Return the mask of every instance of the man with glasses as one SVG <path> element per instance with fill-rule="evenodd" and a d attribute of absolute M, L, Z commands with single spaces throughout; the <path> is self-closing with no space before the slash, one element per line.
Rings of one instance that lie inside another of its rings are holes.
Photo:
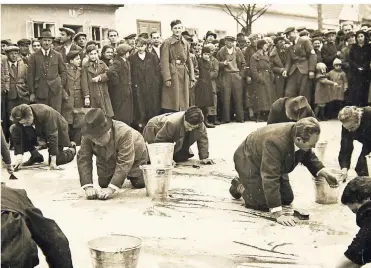
<path fill-rule="evenodd" d="M 204 124 L 204 118 L 201 110 L 197 107 L 192 106 L 185 111 L 173 113 L 169 113 L 156 116 L 149 120 L 144 130 L 143 135 L 146 142 L 150 143 L 175 143 L 173 160 L 176 162 L 184 162 L 195 155 L 190 150 L 191 145 L 197 142 L 200 162 L 202 164 L 214 164 L 213 160 L 209 159 L 208 138 L 205 125 Z"/>

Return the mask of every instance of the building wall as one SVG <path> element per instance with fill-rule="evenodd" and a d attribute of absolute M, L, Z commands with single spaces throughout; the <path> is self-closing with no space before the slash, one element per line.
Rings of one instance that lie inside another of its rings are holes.
<path fill-rule="evenodd" d="M 127 4 L 116 11 L 116 23 L 120 36 L 123 37 L 131 33 L 138 33 L 137 28 L 137 20 L 157 21 L 161 22 L 161 28 L 162 36 L 166 38 L 171 35 L 170 22 L 175 19 L 180 19 L 186 28 L 194 28 L 198 29 L 198 37 L 202 38 L 208 30 L 219 30 L 226 31 L 228 35 L 235 35 L 239 32 L 241 28 L 234 19 L 223 11 L 220 7 L 208 5 L 131 5 Z M 294 14 L 295 10 L 290 10 L 285 14 L 276 14 L 280 12 L 276 7 L 272 8 L 273 14 L 266 13 L 257 20 L 253 25 L 253 32 L 259 32 L 282 31 L 291 26 L 305 26 L 313 29 L 317 29 L 317 18 L 311 12 L 310 17 L 301 17 L 300 12 Z M 278 6 L 283 10 L 288 10 L 282 5 Z"/>
<path fill-rule="evenodd" d="M 59 34 L 58 28 L 65 24 L 78 25 L 82 25 L 84 32 L 89 32 L 89 26 L 100 26 L 104 28 L 115 28 L 115 13 L 116 7 L 111 6 L 87 5 L 1 5 L 1 35 L 2 39 L 10 39 L 14 42 L 22 38 L 30 37 L 29 27 L 26 26 L 28 21 L 53 22 L 55 23 L 55 33 L 57 37 Z M 84 8 L 82 14 L 77 16 L 72 16 L 70 13 L 70 8 L 76 11 L 80 8 Z"/>

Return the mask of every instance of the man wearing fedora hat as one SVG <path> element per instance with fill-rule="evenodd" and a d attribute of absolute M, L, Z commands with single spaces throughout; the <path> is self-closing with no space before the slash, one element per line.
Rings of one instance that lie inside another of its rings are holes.
<path fill-rule="evenodd" d="M 55 48 L 55 50 L 61 53 L 64 61 L 66 63 L 68 63 L 67 56 L 67 55 L 69 52 L 70 51 L 79 50 L 79 46 L 78 46 L 72 42 L 73 36 L 75 35 L 75 31 L 69 28 L 65 27 L 61 27 L 60 29 L 59 27 L 60 35 L 60 40 L 61 46 Z"/>
<path fill-rule="evenodd" d="M 38 51 L 30 56 L 29 60 L 27 82 L 30 93 L 30 103 L 34 102 L 48 105 L 58 112 L 61 112 L 63 88 L 61 82 L 61 75 L 67 70 L 61 54 L 55 50 L 51 49 L 51 45 L 54 38 L 50 30 L 48 29 L 43 29 L 39 38 L 42 48 Z"/>
<path fill-rule="evenodd" d="M 139 166 L 148 163 L 148 152 L 142 135 L 137 131 L 122 122 L 114 120 L 105 116 L 103 111 L 99 108 L 89 110 L 85 117 L 85 123 L 82 129 L 83 136 L 80 149 L 77 155 L 77 163 L 81 185 L 88 199 L 107 199 L 117 190 L 122 186 L 126 178 L 130 180 L 133 187 L 139 189 L 145 187 L 143 173 Z M 96 155 L 96 161 L 99 186 L 103 189 L 99 192 L 93 187 L 93 177 L 92 173 L 93 169 L 93 155 Z"/>
<path fill-rule="evenodd" d="M 200 108 L 193 106 L 185 111 L 160 115 L 156 116 L 149 120 L 143 132 L 143 135 L 146 142 L 151 143 L 157 143 L 166 142 L 175 143 L 173 159 L 176 162 L 183 162 L 194 156 L 190 149 L 191 145 L 196 142 L 198 147 L 199 157 L 201 164 L 214 164 L 213 160 L 209 159 L 208 140 L 207 132 L 205 127 L 203 114 Z"/>

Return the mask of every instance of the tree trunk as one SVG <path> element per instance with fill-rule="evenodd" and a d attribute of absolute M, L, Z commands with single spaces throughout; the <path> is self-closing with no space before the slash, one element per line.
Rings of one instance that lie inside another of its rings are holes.
<path fill-rule="evenodd" d="M 318 19 L 318 28 L 321 32 L 323 28 L 322 8 L 322 5 L 320 4 L 317 5 Z"/>

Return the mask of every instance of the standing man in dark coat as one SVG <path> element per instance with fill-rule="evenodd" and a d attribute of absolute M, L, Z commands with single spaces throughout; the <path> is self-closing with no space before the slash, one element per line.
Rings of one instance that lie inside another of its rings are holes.
<path fill-rule="evenodd" d="M 117 54 L 114 60 L 113 64 L 107 72 L 107 75 L 109 79 L 108 88 L 109 94 L 111 101 L 114 115 L 114 119 L 125 123 L 130 126 L 133 122 L 134 117 L 133 102 L 133 97 L 131 85 L 131 68 L 130 63 L 128 60 L 129 54 L 132 49 L 130 45 L 126 44 L 122 44 L 117 47 L 116 52 Z"/>
<path fill-rule="evenodd" d="M 246 139 L 237 149 L 234 155 L 235 168 L 239 175 L 239 179 L 233 179 L 230 192 L 233 197 L 238 199 L 242 196 L 244 199 L 246 207 L 258 210 L 266 211 L 270 211 L 276 219 L 278 223 L 288 226 L 295 226 L 295 219 L 290 215 L 285 215 L 282 210 L 282 205 L 289 205 L 293 202 L 294 196 L 287 174 L 293 171 L 299 162 L 306 166 L 312 175 L 316 177 L 321 176 L 325 178 L 331 187 L 337 187 L 338 183 L 335 176 L 325 168 L 312 151 L 318 141 L 320 133 L 320 126 L 317 120 L 311 117 L 302 119 L 295 123 L 284 123 L 268 125 L 259 129 L 248 135 Z"/>
<path fill-rule="evenodd" d="M 242 78 L 244 74 L 246 62 L 242 52 L 239 48 L 234 45 L 235 38 L 231 36 L 226 36 L 225 39 L 226 45 L 220 49 L 217 55 L 217 58 L 219 62 L 220 71 L 222 76 L 223 90 L 222 96 L 223 102 L 222 123 L 229 123 L 231 120 L 231 98 L 233 98 L 234 105 L 236 117 L 236 122 L 244 122 L 243 101 L 243 93 Z"/>
<path fill-rule="evenodd" d="M 1 125 L 4 132 L 6 142 L 7 141 L 9 141 L 10 134 L 9 132 L 9 128 L 11 124 L 9 117 L 10 117 L 10 113 L 8 111 L 8 94 L 10 85 L 10 81 L 9 68 L 7 56 L 1 54 Z M 7 47 L 2 48 L 2 50 L 5 54 L 5 48 Z"/>
<path fill-rule="evenodd" d="M 49 29 L 43 29 L 39 38 L 41 41 L 42 48 L 38 51 L 30 56 L 29 60 L 27 82 L 30 93 L 30 103 L 35 103 L 45 104 L 51 107 L 58 112 L 61 113 L 62 97 L 63 90 L 61 82 L 61 75 L 67 70 L 61 54 L 50 48 L 54 38 Z"/>
<path fill-rule="evenodd" d="M 195 81 L 194 68 L 190 54 L 190 45 L 182 36 L 182 22 L 179 20 L 175 20 L 170 23 L 173 34 L 172 36 L 164 41 L 161 47 L 161 70 L 164 86 L 163 84 L 161 107 L 166 111 L 170 112 L 186 110 L 189 106 L 189 89 L 194 87 Z"/>
<path fill-rule="evenodd" d="M 294 27 L 289 27 L 291 28 L 286 29 L 285 33 L 287 37 L 293 44 L 288 50 L 286 66 L 285 67 L 285 71 L 283 73 L 283 77 L 287 76 L 285 91 L 285 96 L 288 97 L 305 96 L 311 103 L 312 94 L 308 79 L 314 79 L 314 74 L 316 62 L 316 54 L 312 44 L 308 37 L 299 37 Z"/>
<path fill-rule="evenodd" d="M 341 143 L 341 147 L 339 152 L 338 161 L 343 173 L 343 177 L 346 178 L 351 162 L 351 158 L 354 148 L 353 143 L 355 139 L 362 144 L 362 149 L 360 154 L 356 165 L 355 170 L 359 176 L 369 176 L 369 172 L 367 166 L 366 160 L 366 156 L 371 153 L 371 107 L 367 107 L 361 108 L 353 106 L 347 106 L 340 111 L 338 118 L 342 122 Z"/>
<path fill-rule="evenodd" d="M 73 160 L 76 153 L 76 145 L 71 144 L 68 133 L 68 123 L 62 116 L 62 115 L 49 106 L 42 104 L 23 104 L 16 107 L 12 110 L 11 117 L 14 123 L 11 128 L 11 139 L 14 145 L 14 154 L 16 158 L 14 163 L 16 170 L 22 166 L 29 166 L 34 164 L 43 162 L 44 160 L 43 156 L 39 153 L 35 147 L 37 144 L 37 137 L 41 138 L 47 142 L 49 154 L 49 163 L 50 169 L 59 169 L 57 166 L 69 163 Z M 31 152 L 31 157 L 27 162 L 23 163 L 23 154 L 26 152 Z M 70 147 L 64 151 L 64 147 Z"/>
<path fill-rule="evenodd" d="M 327 67 L 327 72 L 331 71 L 333 68 L 333 62 L 336 58 L 340 56 L 341 52 L 339 51 L 338 50 L 335 44 L 336 35 L 336 31 L 334 30 L 329 30 L 325 35 L 327 42 L 322 46 L 321 53 L 323 61 L 323 63 L 325 63 Z"/>
<path fill-rule="evenodd" d="M 50 268 L 73 268 L 71 253 L 68 240 L 56 222 L 43 216 L 42 212 L 34 206 L 28 197 L 26 191 L 22 189 L 14 189 L 1 184 L 1 267 L 12 267 L 32 268 L 39 265 L 38 251 L 37 246 L 41 249 Z"/>
<path fill-rule="evenodd" d="M 61 46 L 55 48 L 55 50 L 62 54 L 63 60 L 66 64 L 67 62 L 68 64 L 67 55 L 70 51 L 79 50 L 79 47 L 75 44 L 72 41 L 74 34 L 75 36 L 75 31 L 71 29 L 66 27 L 61 27 L 63 28 L 59 28 L 60 34 L 61 35 L 60 40 Z"/>
<path fill-rule="evenodd" d="M 272 64 L 271 68 L 274 74 L 274 83 L 276 91 L 276 94 L 278 98 L 282 98 L 284 96 L 284 92 L 286 80 L 286 78 L 282 76 L 283 71 L 284 73 L 286 62 L 286 58 L 287 50 L 285 47 L 285 41 L 284 37 L 277 37 L 274 41 L 275 47 L 271 53 L 270 54 L 270 60 Z"/>

